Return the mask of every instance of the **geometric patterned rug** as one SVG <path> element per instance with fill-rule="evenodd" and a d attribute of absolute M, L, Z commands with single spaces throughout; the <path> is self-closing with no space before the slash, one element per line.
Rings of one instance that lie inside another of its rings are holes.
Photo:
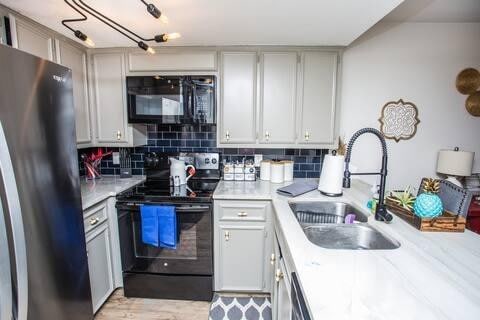
<path fill-rule="evenodd" d="M 234 297 L 222 296 L 215 294 L 212 301 L 210 309 L 209 320 L 272 320 L 270 297 Z"/>

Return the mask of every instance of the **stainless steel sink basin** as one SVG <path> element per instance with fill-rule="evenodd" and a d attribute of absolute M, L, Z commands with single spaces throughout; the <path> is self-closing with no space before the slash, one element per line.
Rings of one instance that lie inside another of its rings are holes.
<path fill-rule="evenodd" d="M 304 232 L 309 240 L 316 245 L 324 248 L 333 249 L 360 250 L 385 250 L 400 248 L 400 242 L 386 236 L 374 228 L 366 224 L 348 224 L 336 225 L 328 224 L 324 225 L 308 226 L 304 228 Z"/>
<path fill-rule="evenodd" d="M 363 212 L 348 204 L 343 202 L 306 201 L 302 202 L 290 202 L 289 204 L 297 219 L 302 226 L 306 226 L 321 223 L 326 223 L 343 224 L 345 221 L 345 217 L 349 214 L 355 214 L 355 221 L 360 222 L 367 222 L 368 218 Z"/>
<path fill-rule="evenodd" d="M 300 201 L 298 202 L 290 202 L 289 204 L 296 218 L 310 242 L 318 246 L 329 249 L 360 250 L 385 250 L 400 248 L 400 243 L 394 239 L 390 238 L 368 224 L 368 217 L 360 210 L 344 202 L 332 201 Z M 355 223 L 351 224 L 345 224 L 345 217 L 350 214 L 355 215 Z"/>

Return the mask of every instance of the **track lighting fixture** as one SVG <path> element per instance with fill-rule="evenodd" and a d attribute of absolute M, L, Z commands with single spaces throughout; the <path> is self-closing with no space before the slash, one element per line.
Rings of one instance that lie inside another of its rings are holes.
<path fill-rule="evenodd" d="M 147 6 L 147 10 L 151 15 L 157 19 L 161 19 L 159 20 L 167 24 L 168 22 L 168 18 L 163 14 L 161 12 L 155 5 L 151 3 L 149 5 L 146 1 L 142 0 L 140 1 Z"/>
<path fill-rule="evenodd" d="M 95 43 L 85 34 L 79 30 L 75 30 L 66 24 L 70 22 L 87 21 L 87 17 L 79 10 L 66 0 L 64 0 L 69 6 L 82 16 L 82 18 L 74 19 L 68 19 L 62 20 L 62 24 L 67 28 L 72 31 L 77 38 L 83 41 L 84 41 L 87 46 L 91 47 L 95 46 Z"/>
<path fill-rule="evenodd" d="M 71 4 L 68 0 L 64 0 L 68 5 L 80 14 L 83 18 L 64 20 L 63 19 L 62 24 L 73 32 L 75 36 L 83 41 L 90 46 L 94 45 L 93 41 L 82 32 L 79 30 L 75 30 L 67 25 L 66 22 L 83 21 L 87 20 L 87 18 L 80 9 L 89 14 L 129 39 L 137 44 L 137 46 L 151 54 L 155 54 L 155 50 L 144 42 L 155 41 L 159 43 L 179 38 L 181 35 L 178 33 L 169 33 L 157 35 L 152 38 L 145 38 L 126 28 L 93 8 L 82 0 L 71 0 L 73 4 Z M 162 14 L 154 4 L 149 4 L 143 0 L 141 0 L 147 7 L 148 12 L 153 16 L 165 22 L 167 21 L 166 17 Z"/>

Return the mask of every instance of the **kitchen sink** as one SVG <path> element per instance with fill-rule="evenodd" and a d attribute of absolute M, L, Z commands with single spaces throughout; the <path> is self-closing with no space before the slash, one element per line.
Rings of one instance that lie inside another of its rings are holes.
<path fill-rule="evenodd" d="M 360 250 L 388 250 L 395 249 L 400 247 L 400 242 L 386 236 L 382 233 L 367 224 L 344 224 L 338 225 L 326 224 L 322 225 L 308 226 L 303 229 L 305 234 L 310 241 L 316 245 L 324 248 L 331 249 Z"/>
<path fill-rule="evenodd" d="M 368 216 L 358 209 L 349 204 L 342 202 L 326 201 L 306 201 L 302 202 L 290 202 L 289 204 L 296 218 L 309 241 L 318 246 L 329 249 L 358 250 L 388 250 L 395 249 L 400 247 L 400 243 L 394 239 L 385 235 L 368 224 Z M 354 214 L 354 219 L 353 223 L 345 224 L 345 217 L 350 214 Z"/>
<path fill-rule="evenodd" d="M 347 215 L 351 214 L 355 215 L 354 220 L 358 222 L 368 222 L 368 217 L 363 212 L 348 204 L 343 202 L 309 201 L 301 201 L 297 202 L 289 202 L 290 207 L 294 213 L 297 220 L 303 227 L 314 224 L 324 223 L 335 224 L 343 224 Z"/>

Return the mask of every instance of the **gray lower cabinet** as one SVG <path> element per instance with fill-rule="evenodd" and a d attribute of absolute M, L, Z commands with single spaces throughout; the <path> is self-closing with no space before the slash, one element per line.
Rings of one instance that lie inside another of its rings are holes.
<path fill-rule="evenodd" d="M 84 212 L 84 223 L 86 235 L 86 242 L 90 280 L 93 309 L 95 313 L 99 309 L 108 298 L 115 288 L 113 264 L 112 260 L 111 237 L 111 233 L 109 223 L 109 217 L 107 201 L 105 201 L 89 209 Z"/>
<path fill-rule="evenodd" d="M 262 201 L 235 201 L 223 200 L 214 202 L 214 247 L 215 281 L 215 291 L 244 292 L 271 292 L 271 273 L 272 269 L 270 263 L 272 251 L 271 247 L 272 239 L 271 207 L 270 202 Z"/>

